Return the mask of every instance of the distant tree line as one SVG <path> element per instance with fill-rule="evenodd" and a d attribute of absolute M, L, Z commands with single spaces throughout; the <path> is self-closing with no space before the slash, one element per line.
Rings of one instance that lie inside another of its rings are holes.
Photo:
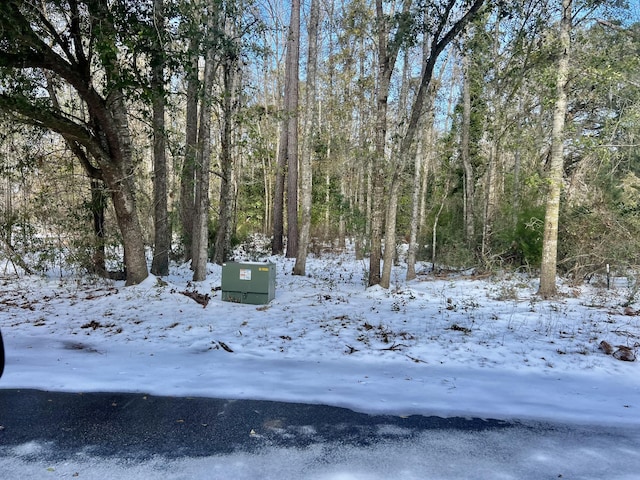
<path fill-rule="evenodd" d="M 268 0 L 6 0 L 0 16 L 0 254 L 28 271 L 61 258 L 66 262 L 106 277 L 122 270 L 128 284 L 137 284 L 149 275 L 146 253 L 152 251 L 151 273 L 167 275 L 171 259 L 190 263 L 194 281 L 205 280 L 207 262 L 223 263 L 231 257 L 234 245 L 259 232 L 271 238 L 271 253 L 296 258 L 294 274 L 305 275 L 307 254 L 323 249 L 340 249 L 353 240 L 358 257 L 368 257 L 368 284 L 389 287 L 399 248 L 406 244 L 409 279 L 416 277 L 416 261 L 427 260 L 435 265 L 524 268 L 540 275 L 540 295 L 555 295 L 557 272 L 580 281 L 611 264 L 631 271 L 638 266 L 640 234 L 640 28 L 635 10 L 617 0 L 431 0 L 312 0 L 282 4 Z"/>

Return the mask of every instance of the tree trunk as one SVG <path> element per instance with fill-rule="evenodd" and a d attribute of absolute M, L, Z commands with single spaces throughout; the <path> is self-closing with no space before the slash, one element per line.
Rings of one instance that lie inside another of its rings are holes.
<path fill-rule="evenodd" d="M 274 214 L 274 236 L 272 246 L 272 254 L 281 254 L 284 250 L 284 202 L 285 178 L 287 186 L 287 257 L 295 257 L 298 246 L 297 208 L 298 156 L 298 81 L 299 59 L 300 23 L 300 0 L 292 0 L 291 7 L 291 14 L 287 40 L 285 67 L 285 78 L 283 108 L 283 119 L 280 135 L 276 173 L 273 216 Z"/>
<path fill-rule="evenodd" d="M 298 249 L 298 140 L 299 70 L 300 28 L 300 0 L 292 0 L 290 34 L 287 52 L 285 98 L 287 109 L 288 126 L 287 131 L 287 240 L 286 257 L 291 258 L 296 258 Z"/>
<path fill-rule="evenodd" d="M 154 23 L 156 32 L 158 36 L 155 42 L 155 49 L 152 70 L 152 78 L 151 85 L 153 97 L 153 116 L 152 120 L 153 134 L 153 155 L 154 173 L 153 177 L 154 197 L 154 250 L 151 271 L 154 275 L 165 276 L 169 274 L 169 254 L 171 243 L 168 219 L 167 194 L 167 169 L 165 139 L 165 104 L 164 71 L 165 61 L 161 34 L 164 30 L 164 14 L 163 0 L 154 0 Z"/>
<path fill-rule="evenodd" d="M 410 231 L 409 246 L 407 258 L 407 271 L 406 280 L 413 280 L 416 276 L 415 266 L 418 249 L 418 235 L 422 227 L 425 227 L 426 196 L 429 168 L 433 154 L 433 149 L 435 126 L 434 128 L 435 116 L 434 101 L 433 98 L 430 102 L 428 113 L 423 124 L 421 137 L 418 142 L 418 146 L 417 153 L 414 160 L 414 178 L 412 200 L 412 210 L 410 224 Z M 443 78 L 439 78 L 438 80 L 439 84 Z"/>
<path fill-rule="evenodd" d="M 233 229 L 234 206 L 235 192 L 233 178 L 234 174 L 233 149 L 233 127 L 238 107 L 239 98 L 239 71 L 237 46 L 233 43 L 226 52 L 222 67 L 223 73 L 224 92 L 222 102 L 222 110 L 221 153 L 220 157 L 221 177 L 219 211 L 218 222 L 215 241 L 214 262 L 221 265 L 230 258 L 231 250 L 231 237 Z M 229 38 L 233 38 L 235 34 L 234 28 L 229 24 L 234 20 L 227 18 L 226 32 Z"/>
<path fill-rule="evenodd" d="M 111 122 L 110 129 L 110 134 L 104 136 L 106 150 L 112 153 L 108 158 L 100 158 L 104 181 L 110 190 L 118 223 L 123 240 L 124 260 L 126 275 L 126 285 L 138 284 L 147 278 L 149 272 L 146 259 L 144 239 L 138 215 L 135 198 L 135 189 L 133 183 L 133 149 L 128 121 L 128 113 L 126 109 L 123 94 L 115 89 L 106 99 L 106 106 L 110 113 Z"/>
<path fill-rule="evenodd" d="M 185 143 L 185 151 L 180 178 L 180 198 L 179 209 L 182 232 L 182 242 L 184 250 L 184 262 L 192 260 L 192 248 L 194 224 L 195 198 L 195 167 L 197 147 L 198 123 L 198 101 L 200 85 L 198 77 L 198 67 L 197 42 L 192 39 L 189 47 L 190 61 L 187 74 L 186 110 Z"/>
<path fill-rule="evenodd" d="M 421 148 L 415 157 L 412 200 L 411 204 L 412 208 L 410 224 L 410 230 L 409 245 L 407 257 L 407 267 L 406 280 L 409 281 L 416 278 L 416 273 L 415 266 L 418 247 L 417 238 L 419 226 L 419 213 L 421 186 L 422 157 L 423 155 L 422 150 L 427 147 L 422 140 L 420 144 Z"/>
<path fill-rule="evenodd" d="M 107 277 L 105 242 L 104 241 L 105 231 L 104 227 L 105 223 L 105 214 L 107 199 L 105 195 L 103 181 L 96 179 L 91 179 L 91 210 L 93 219 L 94 233 L 96 240 L 96 244 L 92 260 L 92 268 L 96 274 Z"/>
<path fill-rule="evenodd" d="M 298 249 L 293 274 L 304 276 L 306 272 L 306 264 L 310 235 L 312 199 L 312 141 L 315 135 L 318 118 L 316 95 L 316 85 L 318 38 L 318 30 L 320 15 L 320 7 L 319 0 L 311 0 L 308 34 L 309 40 L 307 66 L 307 88 L 305 97 L 306 111 L 304 129 L 302 156 L 300 168 L 301 184 L 301 220 Z"/>
<path fill-rule="evenodd" d="M 117 218 L 117 222 L 123 238 L 124 258 L 126 277 L 126 285 L 133 285 L 142 282 L 148 275 L 148 269 L 146 261 L 144 241 L 135 204 L 132 186 L 129 180 L 123 178 L 119 175 L 113 177 L 110 169 L 105 169 L 105 180 L 111 191 L 111 195 Z"/>
<path fill-rule="evenodd" d="M 262 233 L 267 234 L 269 231 L 273 221 L 272 208 L 272 198 L 271 193 L 273 190 L 273 180 L 270 174 L 270 165 L 264 157 L 261 159 L 263 176 L 263 187 L 265 196 L 264 201 L 264 216 Z"/>
<path fill-rule="evenodd" d="M 460 147 L 460 153 L 464 174 L 464 211 L 465 239 L 468 246 L 472 248 L 474 244 L 475 232 L 474 197 L 475 196 L 474 189 L 475 179 L 474 181 L 473 167 L 470 156 L 470 139 L 471 117 L 471 99 L 469 71 L 469 59 L 466 53 L 463 53 L 463 106 Z"/>
<path fill-rule="evenodd" d="M 447 181 L 444 186 L 444 191 L 442 199 L 438 210 L 434 218 L 434 221 L 432 229 L 432 261 L 433 269 L 435 270 L 436 263 L 437 259 L 437 230 L 440 216 L 444 208 L 446 200 L 448 196 L 449 190 L 449 185 Z"/>
<path fill-rule="evenodd" d="M 378 34 L 378 74 L 376 94 L 375 152 L 372 163 L 371 232 L 371 247 L 369 263 L 369 273 L 368 286 L 381 284 L 382 237 L 384 217 L 385 165 L 385 155 L 387 124 L 388 98 L 391 78 L 397 56 L 397 48 L 393 49 L 389 48 L 387 17 L 384 12 L 382 0 L 376 0 L 376 26 Z"/>
<path fill-rule="evenodd" d="M 560 31 L 560 49 L 557 66 L 556 85 L 557 98 L 555 104 L 552 132 L 550 164 L 548 175 L 548 187 L 542 253 L 539 293 L 542 297 L 551 297 L 557 293 L 556 281 L 557 261 L 557 243 L 561 189 L 563 178 L 563 147 L 565 118 L 567 107 L 567 88 L 571 42 L 570 37 L 572 25 L 572 0 L 562 0 L 562 17 Z"/>
<path fill-rule="evenodd" d="M 345 209 L 341 206 L 339 211 L 338 228 L 338 232 L 337 247 L 342 250 L 344 250 L 346 246 L 346 226 Z M 340 191 L 341 199 L 348 198 L 346 185 L 349 180 L 353 180 L 352 178 L 350 179 L 344 174 L 340 179 Z"/>
<path fill-rule="evenodd" d="M 390 285 L 391 272 L 396 251 L 396 236 L 395 229 L 397 221 L 397 211 L 400 182 L 400 176 L 397 169 L 393 175 L 387 201 L 386 222 L 384 258 L 382 273 L 380 281 L 380 286 L 388 289 Z"/>
<path fill-rule="evenodd" d="M 276 165 L 274 183 L 274 192 L 273 199 L 274 203 L 272 212 L 273 218 L 273 229 L 272 254 L 277 255 L 283 253 L 284 249 L 284 192 L 285 188 L 287 148 L 288 146 L 287 137 L 287 131 L 288 123 L 285 117 L 282 121 L 281 131 L 279 141 L 277 161 Z"/>
<path fill-rule="evenodd" d="M 405 163 L 409 156 L 396 155 L 397 159 L 392 167 L 394 170 L 392 175 L 388 193 L 388 199 L 386 208 L 385 241 L 382 272 L 380 284 L 383 288 L 389 288 L 392 268 L 397 251 L 396 232 L 398 199 L 401 180 L 401 175 L 405 167 Z M 403 64 L 402 83 L 400 88 L 399 101 L 400 111 L 405 112 L 408 104 L 409 86 L 411 75 L 410 70 L 411 66 L 408 55 L 405 55 Z M 403 114 L 399 120 L 402 122 L 406 121 Z"/>
<path fill-rule="evenodd" d="M 195 202 L 192 244 L 192 261 L 193 281 L 202 281 L 206 279 L 208 255 L 209 198 L 209 188 L 211 153 L 211 124 L 212 102 L 211 97 L 215 74 L 216 47 L 210 44 L 207 48 L 204 71 L 202 98 L 200 112 L 195 170 Z M 209 12 L 207 26 L 211 35 L 215 27 L 215 16 L 213 12 Z"/>
<path fill-rule="evenodd" d="M 481 256 L 486 259 L 490 252 L 491 239 L 493 232 L 493 221 L 495 216 L 499 171 L 499 149 L 497 143 L 498 139 L 492 139 L 490 150 L 489 159 L 486 170 L 484 183 L 485 187 L 482 234 Z"/>

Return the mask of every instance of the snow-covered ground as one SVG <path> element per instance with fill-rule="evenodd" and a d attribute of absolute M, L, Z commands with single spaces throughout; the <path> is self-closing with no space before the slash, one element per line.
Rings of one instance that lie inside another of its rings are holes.
<path fill-rule="evenodd" d="M 635 350 L 640 346 L 640 305 L 636 283 L 626 278 L 615 278 L 610 288 L 596 282 L 576 286 L 560 285 L 561 296 L 549 302 L 536 297 L 537 279 L 508 273 L 485 276 L 457 273 L 435 276 L 424 265 L 418 279 L 406 283 L 403 266 L 394 267 L 391 289 L 365 288 L 366 264 L 347 253 L 309 258 L 306 277 L 292 276 L 293 258 L 269 257 L 277 265 L 276 296 L 268 305 L 248 305 L 220 301 L 221 267 L 210 264 L 206 282 L 191 283 L 188 266 L 173 266 L 170 275 L 161 279 L 151 276 L 143 284 L 129 288 L 114 282 L 6 274 L 0 286 L 0 325 L 5 341 L 7 364 L 0 388 L 32 388 L 60 391 L 113 391 L 241 399 L 261 399 L 328 404 L 371 413 L 469 416 L 511 420 L 546 421 L 594 426 L 640 427 L 640 362 L 623 362 L 599 350 L 601 340 Z M 212 297 L 205 307 L 183 292 L 195 292 Z"/>

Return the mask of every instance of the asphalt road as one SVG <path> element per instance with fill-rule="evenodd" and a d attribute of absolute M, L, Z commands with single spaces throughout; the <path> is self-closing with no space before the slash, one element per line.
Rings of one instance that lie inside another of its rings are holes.
<path fill-rule="evenodd" d="M 156 478 L 167 480 L 216 479 L 339 480 L 488 479 L 538 480 L 551 479 L 640 480 L 640 430 L 621 426 L 560 425 L 536 422 L 511 423 L 497 420 L 412 416 L 368 415 L 334 407 L 261 401 L 166 397 L 121 393 L 65 393 L 0 389 L 0 478 L 10 480 L 79 478 L 89 480 L 110 480 Z"/>
<path fill-rule="evenodd" d="M 227 400 L 204 398 L 157 397 L 143 394 L 111 393 L 89 393 L 77 394 L 23 390 L 0 390 L 0 444 L 4 447 L 18 446 L 31 441 L 56 444 L 49 454 L 59 458 L 68 458 L 77 452 L 90 448 L 93 455 L 135 458 L 145 458 L 157 455 L 172 458 L 187 456 L 194 457 L 233 453 L 239 450 L 256 451 L 265 447 L 306 447 L 312 444 L 327 442 L 339 442 L 346 445 L 366 446 L 388 437 L 397 439 L 399 431 L 404 439 L 426 430 L 455 429 L 469 431 L 512 428 L 510 424 L 495 420 L 410 416 L 406 417 L 362 414 L 346 409 L 326 406 L 243 400 Z"/>
<path fill-rule="evenodd" d="M 0 332 L 0 376 L 1 378 L 4 370 L 5 362 L 4 346 L 3 339 L 1 331 Z"/>

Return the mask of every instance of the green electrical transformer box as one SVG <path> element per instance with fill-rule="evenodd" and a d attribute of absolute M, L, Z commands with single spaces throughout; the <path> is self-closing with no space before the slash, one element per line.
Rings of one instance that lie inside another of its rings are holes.
<path fill-rule="evenodd" d="M 275 288 L 276 272 L 274 263 L 246 262 L 225 262 L 222 267 L 222 300 L 231 302 L 260 305 L 269 303 L 275 296 Z"/>

